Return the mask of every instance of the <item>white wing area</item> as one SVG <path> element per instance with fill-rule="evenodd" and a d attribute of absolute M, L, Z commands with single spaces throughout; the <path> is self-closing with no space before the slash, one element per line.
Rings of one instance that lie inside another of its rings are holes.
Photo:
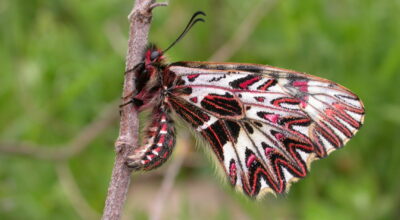
<path fill-rule="evenodd" d="M 357 96 L 344 87 L 325 79 L 292 71 L 268 66 L 248 64 L 227 63 L 183 62 L 169 65 L 169 71 L 177 76 L 178 80 L 171 90 L 169 99 L 171 108 L 196 129 L 209 143 L 223 167 L 232 185 L 243 190 L 243 192 L 251 197 L 259 197 L 267 192 L 282 193 L 288 190 L 290 183 L 306 176 L 310 163 L 315 159 L 323 158 L 333 151 L 343 146 L 361 127 L 364 115 L 364 106 Z"/>

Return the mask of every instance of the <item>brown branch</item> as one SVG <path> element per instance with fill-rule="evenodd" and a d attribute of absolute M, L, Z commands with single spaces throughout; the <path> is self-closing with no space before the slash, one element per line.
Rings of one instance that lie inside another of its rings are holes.
<path fill-rule="evenodd" d="M 134 109 L 133 105 L 125 105 L 121 112 L 120 129 L 119 136 L 115 143 L 116 157 L 108 192 L 102 219 L 120 219 L 122 209 L 125 202 L 130 181 L 131 171 L 125 164 L 126 157 L 131 154 L 137 145 L 138 139 L 138 112 Z M 130 31 L 128 43 L 128 50 L 126 58 L 126 72 L 124 82 L 123 93 L 122 97 L 129 97 L 135 89 L 134 80 L 134 75 L 133 71 L 127 71 L 132 69 L 142 60 L 142 54 L 147 44 L 149 30 L 152 16 L 151 11 L 156 5 L 154 0 L 136 0 L 134 7 L 128 18 L 130 21 Z"/>
<path fill-rule="evenodd" d="M 73 156 L 78 154 L 84 150 L 89 144 L 105 130 L 110 127 L 111 124 L 116 121 L 118 116 L 117 103 L 116 101 L 107 105 L 95 119 L 81 131 L 79 133 L 76 137 L 63 146 L 52 147 L 36 146 L 32 144 L 25 143 L 0 142 L 0 151 L 11 154 L 16 154 L 20 155 L 29 156 L 37 159 L 54 160 L 58 161 L 68 159 Z"/>

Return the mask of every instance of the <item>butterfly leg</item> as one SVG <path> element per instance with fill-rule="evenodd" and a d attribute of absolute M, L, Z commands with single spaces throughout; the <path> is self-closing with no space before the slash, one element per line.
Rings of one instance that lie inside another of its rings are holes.
<path fill-rule="evenodd" d="M 150 125 L 146 130 L 147 136 L 145 144 L 135 150 L 134 153 L 127 158 L 127 165 L 132 168 L 136 170 L 150 170 L 155 168 L 161 165 L 168 159 L 172 152 L 173 148 L 175 144 L 175 131 L 174 124 L 168 113 L 168 109 L 163 106 L 156 106 L 153 111 L 152 116 L 152 121 Z"/>

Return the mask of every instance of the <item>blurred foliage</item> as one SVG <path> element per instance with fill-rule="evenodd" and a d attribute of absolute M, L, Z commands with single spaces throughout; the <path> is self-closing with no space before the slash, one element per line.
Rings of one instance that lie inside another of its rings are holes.
<path fill-rule="evenodd" d="M 248 201 L 222 184 L 214 175 L 214 168 L 202 152 L 191 149 L 196 166 L 186 166 L 181 170 L 174 189 L 179 199 L 172 196 L 167 209 L 176 204 L 178 212 L 163 216 L 167 219 L 230 219 L 245 216 L 251 219 L 400 219 L 400 213 L 400 84 L 400 0 L 337 0 L 286 0 L 275 2 L 247 41 L 229 61 L 266 64 L 308 72 L 340 83 L 359 95 L 366 107 L 366 124 L 344 149 L 334 153 L 328 158 L 314 163 L 309 176 L 293 186 L 289 194 L 283 198 L 269 197 L 259 202 Z M 30 142 L 42 147 L 62 146 L 81 131 L 107 104 L 121 96 L 128 25 L 126 17 L 133 4 L 132 0 L 113 1 L 109 0 L 84 1 L 72 0 L 1 0 L 0 8 L 0 140 Z M 68 196 L 57 168 L 65 162 L 40 160 L 27 156 L 19 156 L 0 152 L 0 219 L 82 219 Z M 203 10 L 208 14 L 206 23 L 196 26 L 189 35 L 169 52 L 169 60 L 207 60 L 219 46 L 229 39 L 241 22 L 252 12 L 255 1 L 221 0 L 187 1 L 172 0 L 169 7 L 156 9 L 150 36 L 151 41 L 164 48 L 178 35 L 194 11 Z M 80 154 L 66 161 L 81 195 L 95 212 L 101 213 L 114 160 L 113 143 L 119 133 L 117 121 Z M 144 175 L 135 175 L 126 212 L 136 219 L 147 219 L 149 208 L 159 187 L 165 167 Z M 202 194 L 197 200 L 190 196 L 191 189 Z"/>

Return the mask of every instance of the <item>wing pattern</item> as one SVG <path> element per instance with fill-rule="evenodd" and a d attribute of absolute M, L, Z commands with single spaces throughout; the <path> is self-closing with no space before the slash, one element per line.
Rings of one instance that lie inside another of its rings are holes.
<path fill-rule="evenodd" d="M 211 146 L 228 177 L 230 183 L 251 197 L 259 197 L 267 192 L 282 194 L 289 189 L 290 183 L 306 176 L 311 162 L 316 159 L 323 158 L 333 151 L 343 146 L 360 128 L 363 122 L 364 108 L 362 103 L 357 96 L 344 87 L 325 79 L 293 71 L 262 65 L 229 63 L 188 62 L 172 63 L 166 68 L 170 73 L 176 75 L 178 82 L 168 90 L 169 94 L 166 99 L 168 106 L 200 133 Z"/>

